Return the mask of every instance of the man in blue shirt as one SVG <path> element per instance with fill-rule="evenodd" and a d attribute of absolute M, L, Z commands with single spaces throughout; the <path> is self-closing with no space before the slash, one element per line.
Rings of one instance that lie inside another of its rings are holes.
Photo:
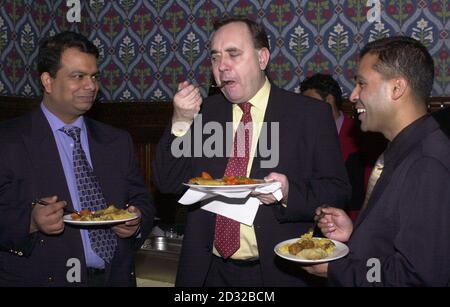
<path fill-rule="evenodd" d="M 46 40 L 41 46 L 38 58 L 38 69 L 43 89 L 43 99 L 39 108 L 22 117 L 5 122 L 0 126 L 0 286 L 132 286 L 136 284 L 134 269 L 134 254 L 150 231 L 154 213 L 153 201 L 142 178 L 134 156 L 132 139 L 127 133 L 83 116 L 91 107 L 99 90 L 97 60 L 99 54 L 97 48 L 82 35 L 72 32 L 63 32 Z M 128 211 L 138 215 L 136 219 L 95 229 L 72 226 L 63 222 L 67 212 L 105 208 L 108 203 L 120 208 L 128 207 Z M 42 201 L 36 205 L 36 198 Z"/>

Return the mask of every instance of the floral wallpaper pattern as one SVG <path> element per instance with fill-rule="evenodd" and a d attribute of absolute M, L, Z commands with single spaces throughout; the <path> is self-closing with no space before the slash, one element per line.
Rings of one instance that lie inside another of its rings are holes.
<path fill-rule="evenodd" d="M 153 101 L 170 100 L 176 91 L 178 82 L 187 79 L 201 86 L 202 92 L 206 97 L 211 78 L 208 46 L 213 20 L 225 15 L 245 15 L 257 20 L 265 26 L 270 39 L 271 51 L 270 77 L 279 87 L 298 92 L 299 84 L 305 77 L 317 72 L 331 73 L 340 83 L 346 95 L 350 94 L 353 84 L 353 73 L 357 64 L 357 56 L 361 47 L 369 41 L 382 37 L 402 34 L 414 37 L 426 45 L 435 60 L 436 73 L 432 96 L 450 96 L 450 90 L 450 29 L 450 0 L 309 0 L 220 0 L 63 0 L 0 0 L 0 95 L 8 95 L 36 97 L 40 95 L 39 79 L 35 71 L 35 61 L 40 40 L 63 30 L 79 31 L 89 37 L 100 50 L 101 90 L 100 99 L 104 101 Z M 79 10 L 74 12 L 77 4 Z"/>

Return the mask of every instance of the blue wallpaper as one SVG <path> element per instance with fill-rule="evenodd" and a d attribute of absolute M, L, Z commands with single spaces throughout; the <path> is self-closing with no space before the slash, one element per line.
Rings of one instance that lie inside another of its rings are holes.
<path fill-rule="evenodd" d="M 272 53 L 269 71 L 271 79 L 279 86 L 292 91 L 298 91 L 299 84 L 305 77 L 317 72 L 331 73 L 340 83 L 345 93 L 349 94 L 353 86 L 352 78 L 359 49 L 369 41 L 386 36 L 393 36 L 401 33 L 418 39 L 428 47 L 435 60 L 436 73 L 432 96 L 450 96 L 450 61 L 449 56 L 450 0 L 340 0 L 290 1 L 238 0 L 186 0 L 182 1 L 140 0 L 0 0 L 0 95 L 10 95 L 35 97 L 40 95 L 39 79 L 35 71 L 35 61 L 39 42 L 42 38 L 67 29 L 78 31 L 88 36 L 99 47 L 101 54 L 99 65 L 102 73 L 100 98 L 105 101 L 116 100 L 126 101 L 143 100 L 151 101 L 170 100 L 176 90 L 178 81 L 187 79 L 200 85 L 205 96 L 210 80 L 208 52 L 208 39 L 212 31 L 212 21 L 224 15 L 245 15 L 261 21 L 268 31 Z"/>

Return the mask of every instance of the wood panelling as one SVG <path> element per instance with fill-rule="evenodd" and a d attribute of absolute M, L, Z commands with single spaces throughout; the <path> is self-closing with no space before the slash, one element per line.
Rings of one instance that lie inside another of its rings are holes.
<path fill-rule="evenodd" d="M 136 155 L 146 183 L 149 188 L 155 197 L 158 210 L 158 216 L 166 223 L 172 224 L 182 222 L 185 214 L 185 208 L 177 205 L 178 196 L 174 195 L 161 195 L 156 190 L 152 178 L 151 162 L 155 152 L 158 141 L 164 129 L 169 122 L 172 112 L 172 106 L 170 102 L 107 102 L 103 103 L 95 103 L 93 107 L 88 114 L 90 117 L 103 122 L 129 131 L 133 138 L 135 145 Z M 33 98 L 0 96 L 0 121 L 19 116 L 38 106 L 40 99 Z M 434 111 L 445 106 L 450 106 L 450 97 L 437 97 L 430 99 L 429 110 Z M 344 112 L 348 114 L 353 114 L 352 104 L 347 101 L 344 104 Z"/>

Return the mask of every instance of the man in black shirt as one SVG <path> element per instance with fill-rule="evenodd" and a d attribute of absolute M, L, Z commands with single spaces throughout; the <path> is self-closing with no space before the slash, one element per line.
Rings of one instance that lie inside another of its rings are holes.
<path fill-rule="evenodd" d="M 432 89 L 434 72 L 433 61 L 427 50 L 420 42 L 408 37 L 390 37 L 369 43 L 362 51 L 356 78 L 356 86 L 350 97 L 358 112 L 362 130 L 381 132 L 390 142 L 379 162 L 383 161 L 370 178 L 365 205 L 354 225 L 349 218 L 340 208 L 317 208 L 320 229 L 328 238 L 346 242 L 350 250 L 349 255 L 333 262 L 304 267 L 309 273 L 328 278 L 330 285 L 345 286 L 448 286 L 450 279 L 450 174 L 450 141 L 433 118 L 427 114 L 426 101 Z M 373 189 L 369 189 L 372 181 Z"/>

